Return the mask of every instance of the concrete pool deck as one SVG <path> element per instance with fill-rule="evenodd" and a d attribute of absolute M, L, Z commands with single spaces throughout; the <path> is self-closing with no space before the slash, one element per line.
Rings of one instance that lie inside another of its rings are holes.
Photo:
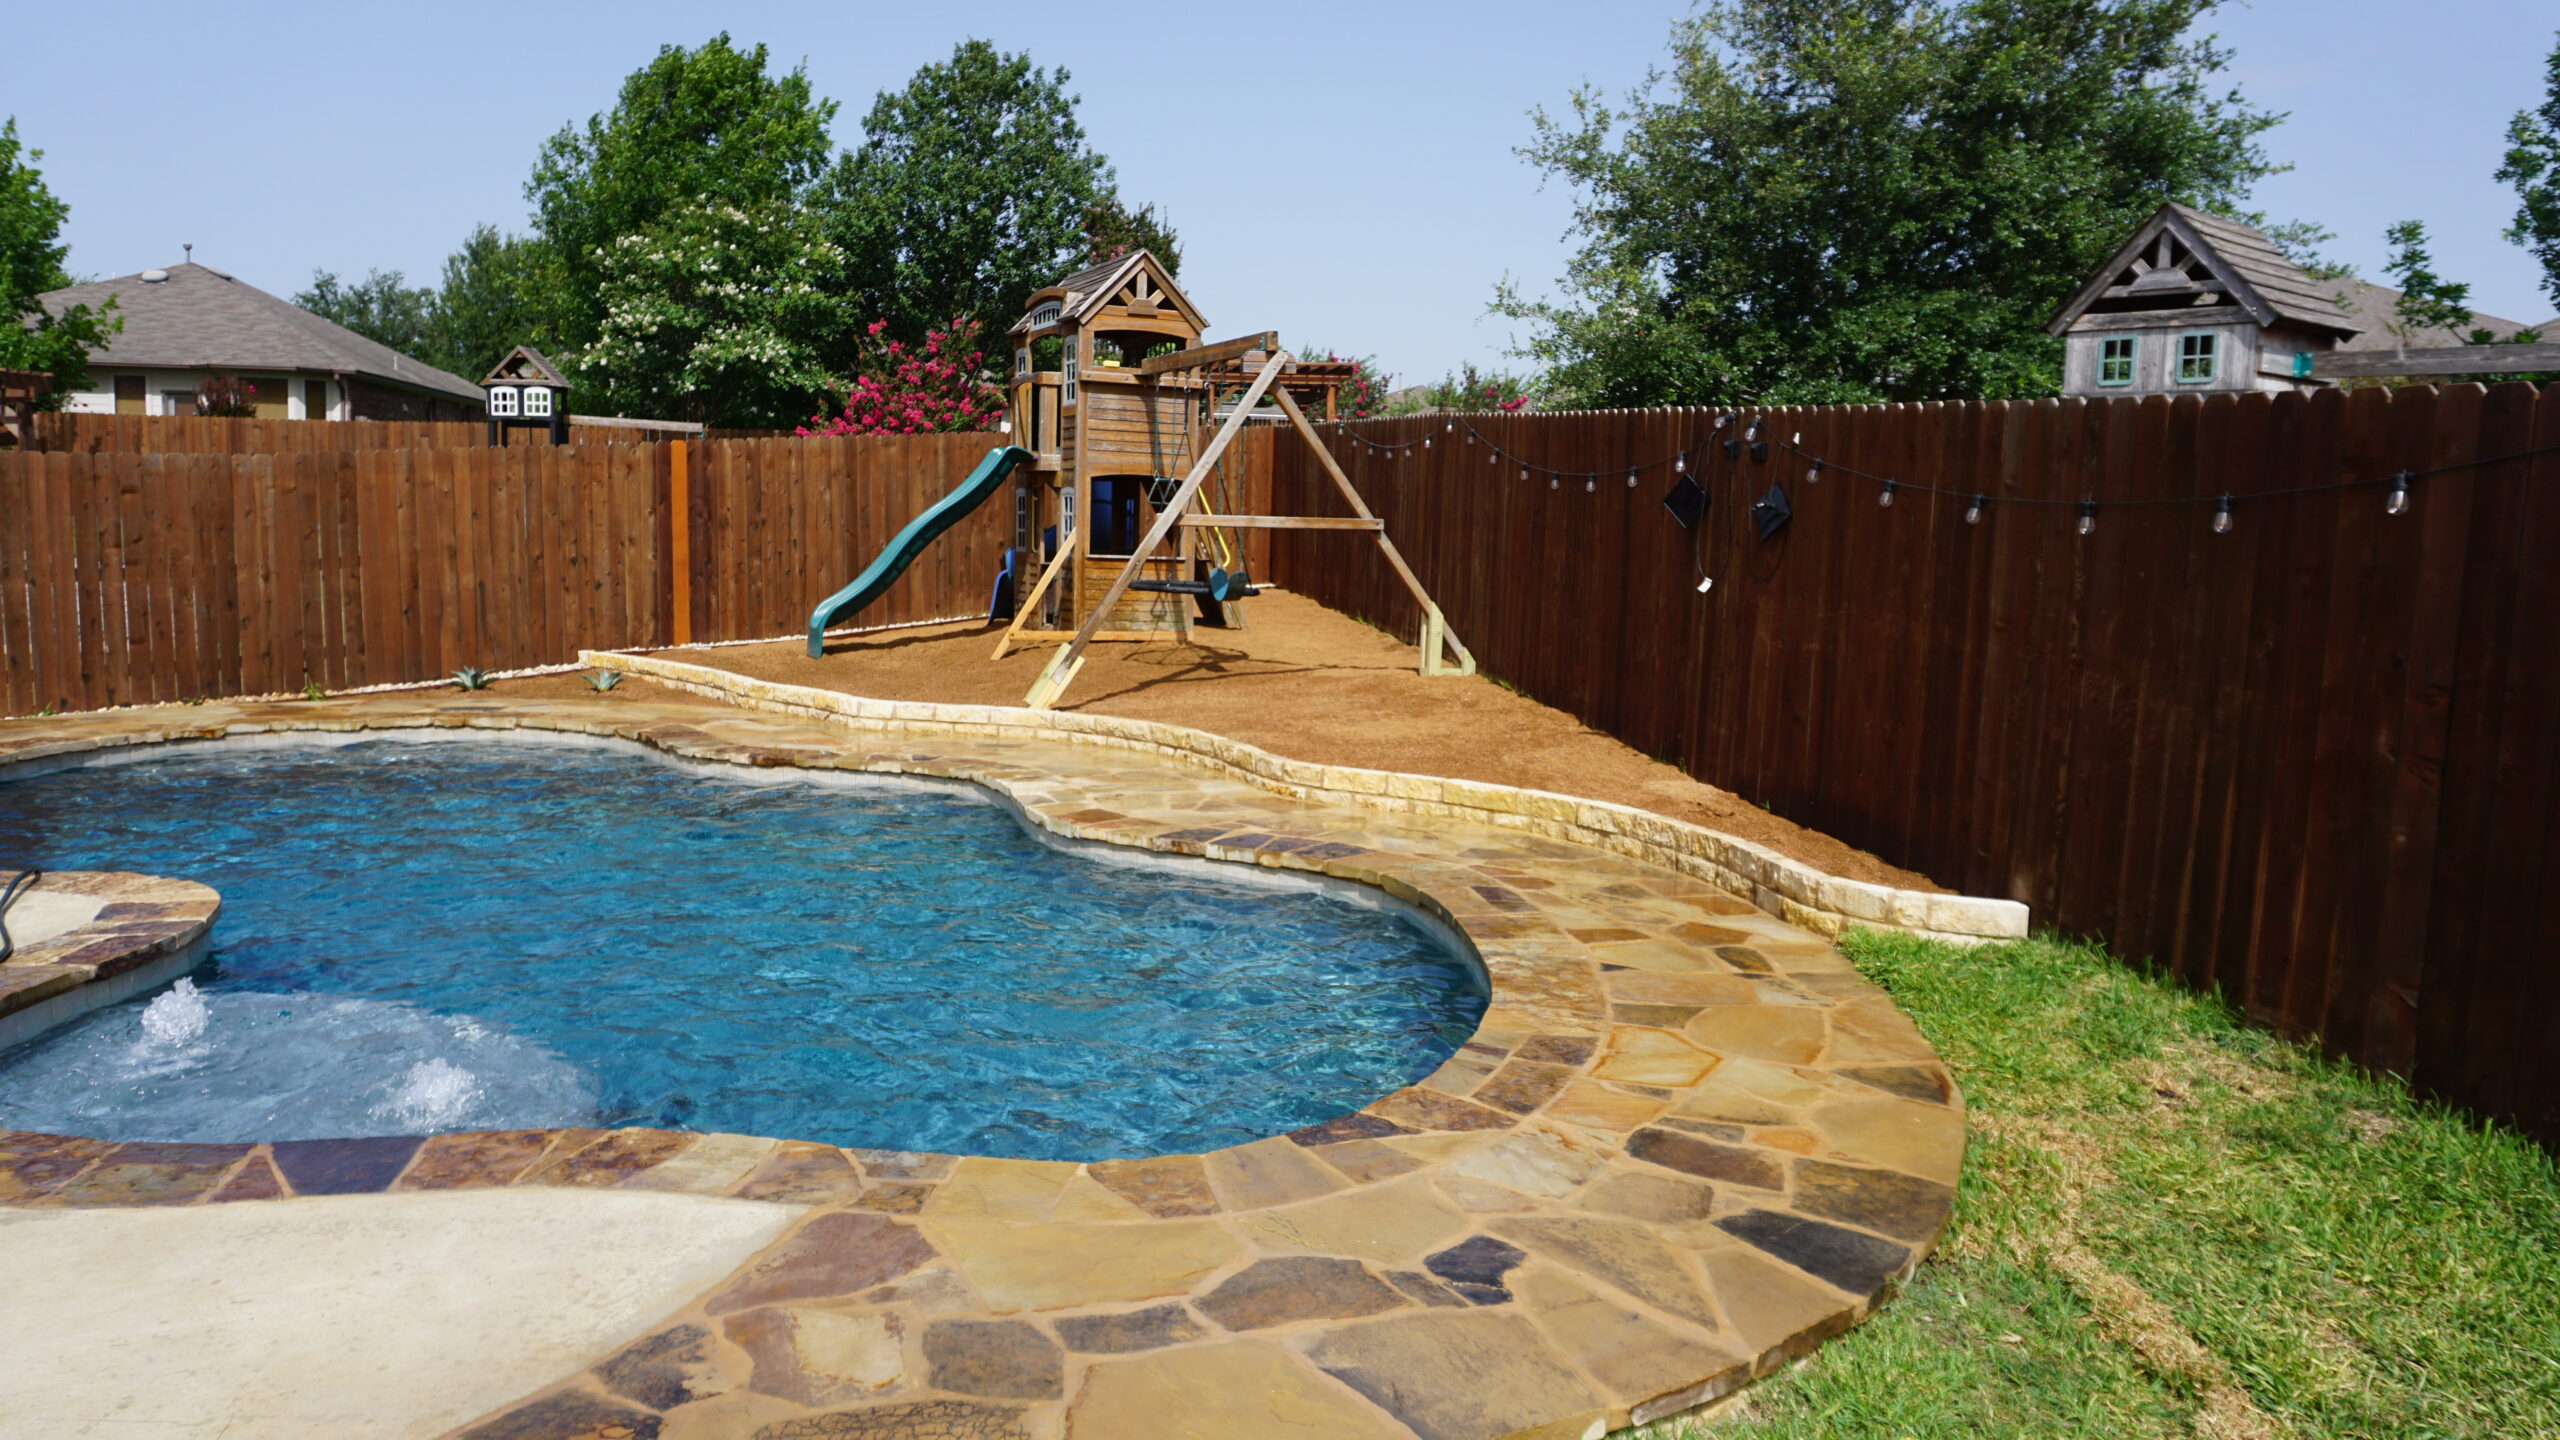
<path fill-rule="evenodd" d="M 105 1277 L 124 1313 L 165 1313 L 177 1333 L 215 1302 L 181 1278 L 190 1223 L 239 1209 L 282 1236 L 380 1208 L 381 1264 L 343 1266 L 343 1300 L 359 1306 L 404 1274 L 401 1206 L 548 1197 L 570 1221 L 650 1195 L 783 1219 L 712 1284 L 690 1275 L 633 1282 L 642 1300 L 593 1310 L 575 1360 L 458 1420 L 387 1387 L 342 1433 L 548 1440 L 591 1435 L 809 1437 L 1402 1437 L 1585 1436 L 1714 1400 L 1856 1322 L 1925 1254 L 1945 1225 L 1965 1141 L 1961 1099 L 1926 1041 L 1824 938 L 1769 915 L 1634 835 L 1583 844 L 1513 824 L 1300 792 L 1190 753 L 1102 734 L 969 733 L 934 721 L 776 713 L 792 696 L 769 690 L 758 710 L 632 688 L 587 702 L 421 692 L 312 702 L 230 703 L 0 721 L 0 775 L 173 741 L 290 730 L 524 729 L 619 737 L 698 761 L 926 775 L 983 784 L 1057 836 L 1323 874 L 1385 889 L 1462 933 L 1486 969 L 1492 998 L 1476 1037 L 1434 1075 L 1334 1120 L 1220 1152 L 1081 1164 L 838 1149 L 781 1138 L 582 1130 L 218 1146 L 126 1145 L 0 1131 L 0 1203 L 54 1222 L 143 1207 L 168 1216 L 166 1270 L 139 1263 Z M 408 1341 L 436 1362 L 503 1372 L 525 1345 L 422 1312 Z M 313 1378 L 308 1367 L 225 1377 L 230 1394 L 301 1403 L 309 1386 L 366 1393 L 364 1372 Z M 561 1265 L 624 1265 L 630 1239 L 558 1239 Z M 20 1401 L 97 1406 L 73 1376 L 41 1374 Z M 36 1234 L 15 1216 L 0 1232 L 0 1269 Z M 557 1306 L 563 1284 L 526 1279 L 528 1307 Z M 112 1417 L 62 1413 L 46 1435 Z"/>

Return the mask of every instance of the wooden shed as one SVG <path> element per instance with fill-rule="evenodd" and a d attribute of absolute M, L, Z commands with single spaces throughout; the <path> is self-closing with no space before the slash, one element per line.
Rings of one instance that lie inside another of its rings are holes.
<path fill-rule="evenodd" d="M 2261 231 L 2171 202 L 2147 219 L 2050 320 L 2047 329 L 2066 341 L 2063 395 L 2092 397 L 2311 388 L 2314 358 L 2365 329 L 2338 302 L 2339 283 L 2316 280 L 2283 256 Z"/>

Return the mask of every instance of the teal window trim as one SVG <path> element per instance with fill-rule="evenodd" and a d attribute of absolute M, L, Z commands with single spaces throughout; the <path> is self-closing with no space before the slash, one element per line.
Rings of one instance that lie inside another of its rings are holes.
<path fill-rule="evenodd" d="M 2211 330 L 2186 330 L 2178 333 L 2179 347 L 2173 358 L 2175 383 L 2187 385 L 2211 384 L 2218 376 L 2220 353 L 2218 332 Z M 2190 374 L 2187 340 L 2201 338 L 2208 342 L 2203 374 Z"/>
<path fill-rule="evenodd" d="M 2103 387 L 2125 387 L 2134 384 L 2137 376 L 2139 345 L 2137 336 L 2101 337 L 2097 354 L 2096 383 Z M 2120 362 L 2123 368 L 2121 378 L 2109 378 L 2110 368 Z M 2125 347 L 2122 356 L 2111 355 L 2109 350 L 2119 345 Z"/>

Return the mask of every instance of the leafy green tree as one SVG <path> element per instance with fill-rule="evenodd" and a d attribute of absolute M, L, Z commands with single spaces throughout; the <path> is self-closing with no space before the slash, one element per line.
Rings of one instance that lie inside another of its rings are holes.
<path fill-rule="evenodd" d="M 1548 364 L 1568 403 L 1839 402 L 2048 395 L 2059 385 L 2061 349 L 2041 325 L 2133 226 L 2168 199 L 2228 213 L 2270 168 L 2254 138 L 2280 119 L 2214 87 L 2228 53 L 2188 33 L 2217 0 L 1716 0 L 1674 27 L 1669 71 L 1616 109 L 1586 87 L 1563 120 L 1539 111 L 1526 159 L 1575 186 L 1581 247 L 1563 280 L 1564 303 L 1532 303 L 1506 285 L 1494 309 L 1538 327 L 1524 353 Z"/>
<path fill-rule="evenodd" d="M 292 297 L 293 304 L 411 357 L 437 363 L 427 352 L 436 321 L 437 295 L 431 289 L 406 287 L 403 272 L 371 270 L 364 281 L 345 284 L 334 272 L 316 268 L 310 287 Z"/>
<path fill-rule="evenodd" d="M 841 251 L 824 238 L 814 216 L 778 199 L 752 208 L 712 199 L 668 213 L 653 227 L 612 241 L 601 258 L 603 321 L 595 341 L 561 358 L 586 396 L 607 413 L 696 420 L 723 427 L 778 427 L 799 422 L 830 397 L 833 386 L 822 352 L 853 325 L 840 296 Z"/>
<path fill-rule="evenodd" d="M 2391 225 L 2385 233 L 2392 252 L 2383 269 L 2402 290 L 2386 326 L 2404 349 L 2433 330 L 2461 334 L 2470 328 L 2473 312 L 2469 304 L 2469 285 L 2448 280 L 2434 272 L 2423 222 L 2410 220 Z M 2486 330 L 2476 332 L 2477 343 L 2496 343 Z"/>
<path fill-rule="evenodd" d="M 58 237 L 69 208 L 48 189 L 36 165 L 44 152 L 23 148 L 13 116 L 0 125 L 0 308 L 0 368 L 51 372 L 55 387 L 41 402 L 47 409 L 59 406 L 63 393 L 88 385 L 88 352 L 105 346 L 123 326 L 112 297 L 96 310 L 86 305 L 67 306 L 60 314 L 49 314 L 36 297 L 74 283 L 63 267 L 69 249 Z"/>
<path fill-rule="evenodd" d="M 1115 191 L 1087 207 L 1083 224 L 1087 264 L 1100 264 L 1137 250 L 1147 251 L 1162 264 L 1168 276 L 1178 276 L 1181 255 L 1178 235 L 1150 202 L 1132 211 Z"/>
<path fill-rule="evenodd" d="M 1080 265 L 1087 252 L 1086 218 L 1112 195 L 1112 167 L 1086 143 L 1065 69 L 1041 70 L 1025 54 L 1006 55 L 984 40 L 957 45 L 949 63 L 923 66 L 902 90 L 880 94 L 864 120 L 865 140 L 840 161 L 820 191 L 830 235 L 851 259 L 858 310 L 887 320 L 891 337 L 912 344 L 957 318 L 982 320 L 998 330 L 1013 319 L 1030 293 Z M 838 357 L 850 369 L 854 355 Z"/>
<path fill-rule="evenodd" d="M 534 237 L 502 235 L 494 226 L 481 225 L 445 263 L 436 297 L 428 351 L 419 357 L 467 379 L 476 380 L 516 345 L 530 345 L 547 352 L 560 348 L 557 298 L 562 284 L 556 250 Z"/>
<path fill-rule="evenodd" d="M 2508 129 L 2509 149 L 2495 177 L 2512 185 L 2518 191 L 2519 207 L 2506 236 L 2531 251 L 2542 266 L 2544 291 L 2555 305 L 2560 305 L 2560 44 L 2556 44 L 2546 63 L 2546 96 L 2539 108 L 2517 112 Z"/>
<path fill-rule="evenodd" d="M 583 128 L 565 127 L 544 144 L 526 192 L 536 211 L 537 233 L 552 251 L 558 268 L 556 339 L 565 346 L 585 346 L 599 339 L 605 323 L 608 250 L 620 241 L 649 232 L 675 211 L 727 206 L 758 212 L 799 200 L 828 166 L 834 103 L 814 98 L 804 70 L 767 75 L 768 49 L 739 50 L 724 32 L 696 50 L 670 45 L 624 82 L 611 113 L 592 116 Z"/>

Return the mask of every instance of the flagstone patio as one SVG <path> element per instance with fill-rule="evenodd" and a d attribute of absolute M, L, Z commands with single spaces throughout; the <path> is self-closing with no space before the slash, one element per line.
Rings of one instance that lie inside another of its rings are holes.
<path fill-rule="evenodd" d="M 309 702 L 227 703 L 0 721 L 0 778 L 125 747 L 275 732 L 471 728 L 621 737 L 693 761 L 934 775 L 988 786 L 1051 836 L 1320 873 L 1384 889 L 1448 923 L 1481 957 L 1492 999 L 1477 1035 L 1432 1077 L 1324 1123 L 1220 1152 L 1079 1164 L 841 1149 L 779 1137 L 575 1130 L 221 1145 L 132 1145 L 0 1131 L 0 1205 L 49 1211 L 258 1203 L 290 1216 L 302 1197 L 473 1191 L 665 1192 L 786 1210 L 789 1228 L 710 1289 L 656 1294 L 650 1323 L 598 1346 L 586 1367 L 450 1431 L 477 1440 L 637 1437 L 1406 1437 L 1583 1436 L 1712 1401 L 1856 1322 L 1932 1246 L 1946 1220 L 1965 1140 L 1960 1096 L 1926 1041 L 1829 943 L 1628 844 L 1602 849 L 1503 824 L 1290 793 L 1166 748 L 1099 737 L 964 733 L 923 721 L 855 727 L 631 686 L 588 702 L 420 692 Z M 0 969 L 0 1009 L 23 965 L 115 965 L 77 926 Z M 471 1374 L 479 1332 L 457 1329 L 422 1339 L 415 1364 Z M 183 1311 L 203 1296 L 126 1273 L 130 1305 Z M 433 1435 L 448 1425 L 388 1400 L 366 1433 Z M 208 1379 L 205 1403 L 254 1410 L 259 1375 Z"/>

